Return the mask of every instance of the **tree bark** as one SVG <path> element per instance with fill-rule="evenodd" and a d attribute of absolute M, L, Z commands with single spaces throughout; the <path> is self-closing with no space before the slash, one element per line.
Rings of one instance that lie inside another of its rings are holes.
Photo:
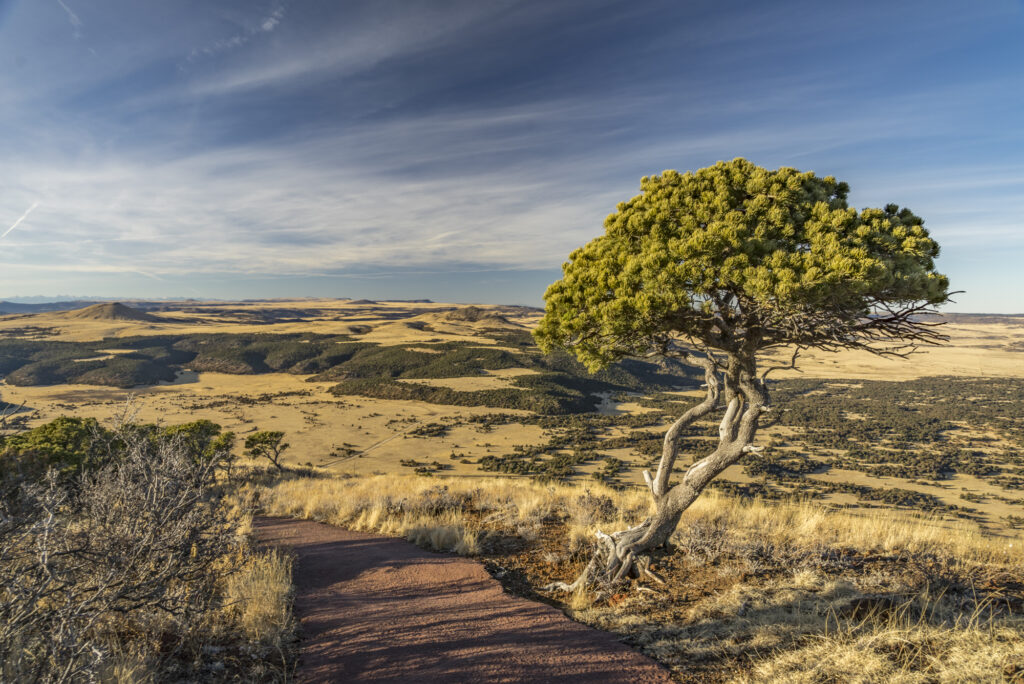
<path fill-rule="evenodd" d="M 704 368 L 707 393 L 704 401 L 685 412 L 667 431 L 657 474 L 653 478 L 647 470 L 642 473 L 653 497 L 654 513 L 637 526 L 611 534 L 597 533 L 598 547 L 581 575 L 572 583 L 556 582 L 546 588 L 573 591 L 593 583 L 612 585 L 622 582 L 630 576 L 662 582 L 661 578 L 649 569 L 649 552 L 666 544 L 677 527 L 682 515 L 712 480 L 741 458 L 744 453 L 759 451 L 751 445 L 757 432 L 760 415 L 768 408 L 768 396 L 763 383 L 756 378 L 753 359 L 731 354 L 720 379 L 718 365 L 710 355 L 696 360 Z M 680 450 L 680 439 L 686 428 L 714 411 L 724 394 L 725 411 L 719 426 L 719 445 L 713 452 L 691 466 L 680 482 L 670 487 L 669 480 Z"/>

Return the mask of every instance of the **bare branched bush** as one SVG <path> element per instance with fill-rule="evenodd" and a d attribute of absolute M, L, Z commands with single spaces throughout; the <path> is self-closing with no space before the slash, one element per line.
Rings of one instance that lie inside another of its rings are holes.
<path fill-rule="evenodd" d="M 729 528 L 725 521 L 719 518 L 705 519 L 701 518 L 688 523 L 684 529 L 677 531 L 672 540 L 688 557 L 697 566 L 712 564 L 716 562 L 726 549 L 728 545 Z"/>
<path fill-rule="evenodd" d="M 583 494 L 578 497 L 576 503 L 582 513 L 579 517 L 579 524 L 589 525 L 614 521 L 621 514 L 610 497 L 603 494 L 595 494 L 587 489 Z"/>
<path fill-rule="evenodd" d="M 0 680 L 30 682 L 91 681 L 97 679 L 128 633 L 160 635 L 165 654 L 201 622 L 216 594 L 215 584 L 225 571 L 223 560 L 236 538 L 223 506 L 219 506 L 213 488 L 216 459 L 195 459 L 181 439 L 151 439 L 137 432 L 120 430 L 121 449 L 98 469 L 67 478 L 52 470 L 39 482 L 25 481 L 11 485 L 0 503 Z"/>

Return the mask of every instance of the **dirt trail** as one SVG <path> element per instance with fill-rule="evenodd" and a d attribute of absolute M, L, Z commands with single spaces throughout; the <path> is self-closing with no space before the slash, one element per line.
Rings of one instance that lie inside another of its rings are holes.
<path fill-rule="evenodd" d="M 294 579 L 297 590 L 295 605 L 303 637 L 298 679 L 302 682 L 409 682 L 481 683 L 502 682 L 657 683 L 671 681 L 666 670 L 618 641 L 613 635 L 575 623 L 553 607 L 506 594 L 479 563 L 462 558 L 424 551 L 402 540 L 348 531 L 313 522 L 274 518 L 257 518 L 253 524 L 262 543 L 293 548 L 297 556 Z"/>

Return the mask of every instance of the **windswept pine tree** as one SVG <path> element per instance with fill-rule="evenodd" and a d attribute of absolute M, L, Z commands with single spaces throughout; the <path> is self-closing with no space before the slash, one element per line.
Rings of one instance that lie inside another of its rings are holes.
<path fill-rule="evenodd" d="M 791 366 L 802 349 L 859 349 L 882 355 L 906 355 L 922 344 L 938 344 L 946 339 L 927 317 L 950 298 L 948 279 L 934 270 L 939 248 L 914 212 L 896 205 L 858 211 L 847 204 L 848 184 L 791 168 L 768 170 L 741 158 L 692 172 L 669 171 L 641 179 L 641 192 L 605 219 L 605 233 L 571 254 L 560 279 L 545 293 L 546 313 L 534 335 L 543 350 L 566 349 L 594 371 L 625 357 L 670 356 L 703 367 L 707 391 L 704 401 L 686 411 L 666 432 L 658 472 L 644 474 L 654 500 L 654 514 L 640 525 L 602 537 L 598 550 L 579 579 L 561 587 L 573 589 L 592 581 L 617 582 L 633 574 L 652 577 L 647 552 L 667 542 L 684 512 L 714 478 L 747 453 L 757 453 L 756 433 L 779 415 L 771 407 L 764 354 L 782 347 L 793 352 Z M 678 483 L 670 481 L 685 427 L 718 411 L 722 413 L 717 447 L 709 455 L 696 459 Z"/>

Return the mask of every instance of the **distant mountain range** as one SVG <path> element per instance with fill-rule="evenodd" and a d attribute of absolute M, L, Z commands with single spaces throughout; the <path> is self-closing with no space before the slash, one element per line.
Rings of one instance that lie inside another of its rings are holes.
<path fill-rule="evenodd" d="M 58 311 L 70 311 L 115 301 L 110 299 L 99 299 L 56 301 L 26 301 L 34 298 L 18 298 L 24 301 L 0 301 L 0 315 L 29 314 Z M 145 311 L 169 311 L 180 309 L 183 304 L 192 307 L 201 306 L 221 306 L 232 303 L 226 300 L 182 300 L 123 300 L 133 309 Z M 943 315 L 947 322 L 964 324 L 977 323 L 1024 325 L 1024 314 L 952 313 L 947 313 Z M 538 308 L 527 306 L 508 305 L 500 307 L 500 313 L 506 315 L 526 315 L 544 311 Z M 425 303 L 431 300 L 379 300 L 383 302 Z M 378 302 L 370 300 L 357 300 L 349 303 L 372 305 Z M 263 299 L 243 300 L 247 303 L 279 300 Z"/>
<path fill-rule="evenodd" d="M 71 301 L 27 303 L 4 301 L 0 301 L 0 314 L 30 314 L 54 311 L 64 311 L 84 308 L 96 304 L 96 301 Z"/>

